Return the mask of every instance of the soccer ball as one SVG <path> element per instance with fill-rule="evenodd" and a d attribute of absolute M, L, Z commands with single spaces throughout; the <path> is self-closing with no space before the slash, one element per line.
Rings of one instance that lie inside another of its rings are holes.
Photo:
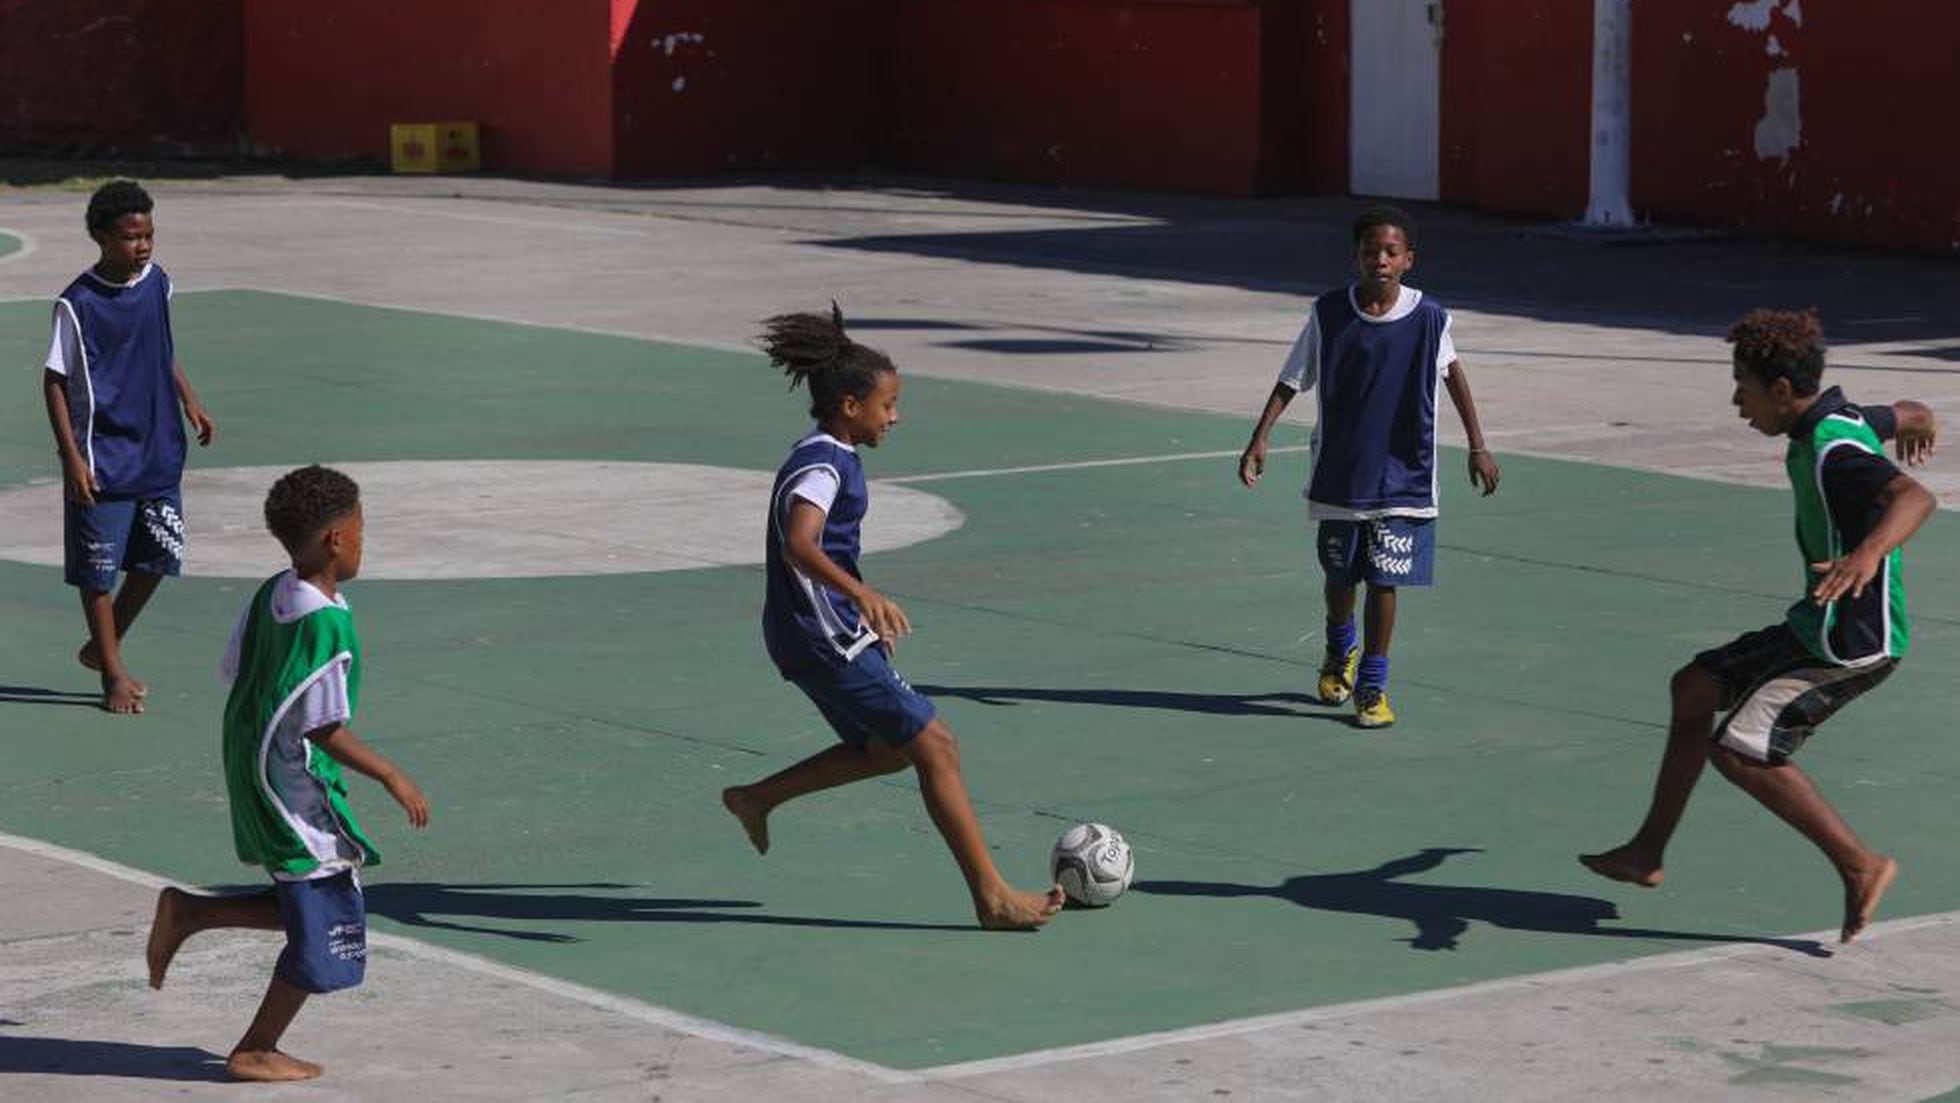
<path fill-rule="evenodd" d="M 1102 824 L 1084 823 L 1073 826 L 1058 839 L 1052 854 L 1052 875 L 1070 899 L 1087 906 L 1102 907 L 1114 902 L 1131 885 L 1134 873 L 1134 856 L 1129 845 L 1120 833 Z"/>

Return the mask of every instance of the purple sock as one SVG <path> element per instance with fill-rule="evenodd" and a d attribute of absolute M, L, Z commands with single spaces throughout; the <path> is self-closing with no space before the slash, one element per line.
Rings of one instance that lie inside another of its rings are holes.
<path fill-rule="evenodd" d="M 1377 689 L 1385 689 L 1389 674 L 1390 659 L 1384 655 L 1364 655 L 1360 661 L 1357 683 L 1358 687 L 1367 687 Z"/>
<path fill-rule="evenodd" d="M 1354 647 L 1357 637 L 1356 625 L 1350 620 L 1344 623 L 1336 624 L 1330 621 L 1326 626 L 1327 651 L 1345 656 Z"/>

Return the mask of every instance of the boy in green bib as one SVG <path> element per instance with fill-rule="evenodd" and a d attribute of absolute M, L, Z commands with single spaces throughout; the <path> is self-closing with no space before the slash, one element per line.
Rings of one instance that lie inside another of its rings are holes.
<path fill-rule="evenodd" d="M 363 552 L 363 518 L 356 483 L 337 471 L 313 465 L 289 473 L 276 482 L 265 501 L 265 522 L 289 553 L 293 566 L 261 584 L 234 631 L 222 669 L 231 687 L 224 714 L 223 754 L 235 846 L 240 860 L 265 867 L 275 886 L 261 894 L 203 897 L 167 887 L 159 896 L 147 950 L 150 984 L 158 989 L 182 940 L 199 931 L 221 928 L 284 929 L 288 938 L 256 1017 L 226 1061 L 229 1072 L 240 1080 L 281 1081 L 317 1078 L 322 1068 L 279 1051 L 278 1042 L 309 994 L 355 987 L 364 977 L 366 923 L 357 869 L 380 862 L 378 853 L 350 812 L 341 773 L 343 765 L 380 782 L 418 828 L 427 826 L 429 807 L 417 784 L 391 761 L 369 748 L 346 727 L 356 707 L 361 677 L 360 647 L 339 584 L 358 575 Z"/>
<path fill-rule="evenodd" d="M 1887 679 L 1905 653 L 1909 642 L 1901 547 L 1937 506 L 1933 494 L 1886 459 L 1883 441 L 1894 439 L 1900 461 L 1913 466 L 1931 456 L 1937 434 L 1932 412 L 1917 401 L 1865 407 L 1852 403 L 1835 387 L 1819 390 L 1824 363 L 1823 335 L 1816 314 L 1756 310 L 1732 326 L 1734 395 L 1739 415 L 1765 436 L 1787 436 L 1786 465 L 1796 505 L 1796 536 L 1804 567 L 1802 593 L 1781 622 L 1697 655 L 1672 678 L 1673 711 L 1668 740 L 1646 818 L 1631 840 L 1606 852 L 1579 856 L 1581 863 L 1602 876 L 1651 888 L 1663 881 L 1663 854 L 1703 768 L 1710 759 L 1724 776 L 1805 836 L 1829 858 L 1843 882 L 1842 942 L 1850 942 L 1867 926 L 1898 871 L 1897 860 L 1868 849 L 1791 759 L 1814 730 L 1840 708 Z"/>

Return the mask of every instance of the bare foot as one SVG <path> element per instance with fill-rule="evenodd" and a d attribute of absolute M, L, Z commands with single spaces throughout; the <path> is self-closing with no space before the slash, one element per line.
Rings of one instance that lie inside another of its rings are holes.
<path fill-rule="evenodd" d="M 1582 854 L 1577 857 L 1580 863 L 1603 877 L 1644 887 L 1654 887 L 1662 883 L 1665 874 L 1657 860 L 1629 843 L 1608 851 L 1596 854 Z"/>
<path fill-rule="evenodd" d="M 320 1065 L 293 1057 L 277 1050 L 237 1050 L 230 1054 L 226 1063 L 227 1070 L 236 1080 L 266 1082 L 296 1081 L 317 1078 L 323 1071 Z"/>
<path fill-rule="evenodd" d="M 130 715 L 144 713 L 143 698 L 146 690 L 133 679 L 126 676 L 114 677 L 105 674 L 102 679 L 103 687 L 103 698 L 101 706 L 104 710 L 112 713 Z"/>
<path fill-rule="evenodd" d="M 729 787 L 722 792 L 722 800 L 725 808 L 739 820 L 751 843 L 759 854 L 766 854 L 770 844 L 767 822 L 768 809 L 747 794 L 744 787 Z"/>
<path fill-rule="evenodd" d="M 1888 856 L 1871 869 L 1854 875 L 1844 875 L 1845 895 L 1845 916 L 1840 939 L 1841 943 L 1851 943 L 1870 922 L 1882 897 L 1896 878 L 1899 864 Z"/>
<path fill-rule="evenodd" d="M 1045 894 L 1024 892 L 1005 887 L 1001 894 L 990 900 L 976 902 L 976 913 L 981 927 L 990 930 L 1034 930 L 1050 921 L 1063 907 L 1065 897 L 1060 885 L 1055 885 Z"/>
<path fill-rule="evenodd" d="M 187 894 L 173 887 L 165 887 L 159 894 L 146 950 L 150 987 L 160 989 L 163 985 L 166 972 L 181 944 L 193 931 L 186 922 L 185 909 Z"/>
<path fill-rule="evenodd" d="M 104 671 L 95 641 L 91 640 L 81 647 L 77 654 L 78 663 L 85 668 L 98 673 Z M 138 698 L 147 697 L 148 686 L 139 680 L 130 677 L 129 681 L 135 686 L 135 694 Z"/>

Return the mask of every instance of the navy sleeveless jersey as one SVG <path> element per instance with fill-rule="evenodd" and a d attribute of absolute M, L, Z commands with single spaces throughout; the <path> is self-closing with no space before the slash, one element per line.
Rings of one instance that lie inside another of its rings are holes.
<path fill-rule="evenodd" d="M 131 499 L 159 493 L 179 485 L 186 454 L 186 439 L 173 379 L 174 346 L 168 311 L 169 279 L 162 269 L 153 266 L 146 276 L 129 285 L 110 284 L 89 272 L 77 278 L 61 294 L 56 309 L 70 311 L 79 335 L 82 363 L 68 366 L 66 395 L 77 445 L 93 472 L 104 499 Z"/>
<path fill-rule="evenodd" d="M 1323 294 L 1314 304 L 1321 338 L 1318 418 L 1312 478 L 1307 495 L 1311 502 L 1357 511 L 1433 511 L 1436 506 L 1435 429 L 1439 368 L 1436 362 L 1448 317 L 1444 308 L 1426 294 L 1409 314 L 1392 322 L 1377 322 L 1361 318 L 1348 293 Z"/>
<path fill-rule="evenodd" d="M 811 469 L 828 468 L 839 485 L 821 534 L 821 550 L 852 578 L 859 578 L 860 527 L 868 506 L 868 490 L 857 452 L 828 436 L 818 433 L 799 442 L 779 470 L 772 491 L 766 542 L 767 587 L 763 617 L 764 638 L 770 657 L 785 676 L 815 668 L 845 665 L 878 639 L 875 632 L 863 623 L 859 609 L 848 596 L 834 591 L 799 571 L 785 554 L 786 524 L 795 499 L 789 490 Z"/>

